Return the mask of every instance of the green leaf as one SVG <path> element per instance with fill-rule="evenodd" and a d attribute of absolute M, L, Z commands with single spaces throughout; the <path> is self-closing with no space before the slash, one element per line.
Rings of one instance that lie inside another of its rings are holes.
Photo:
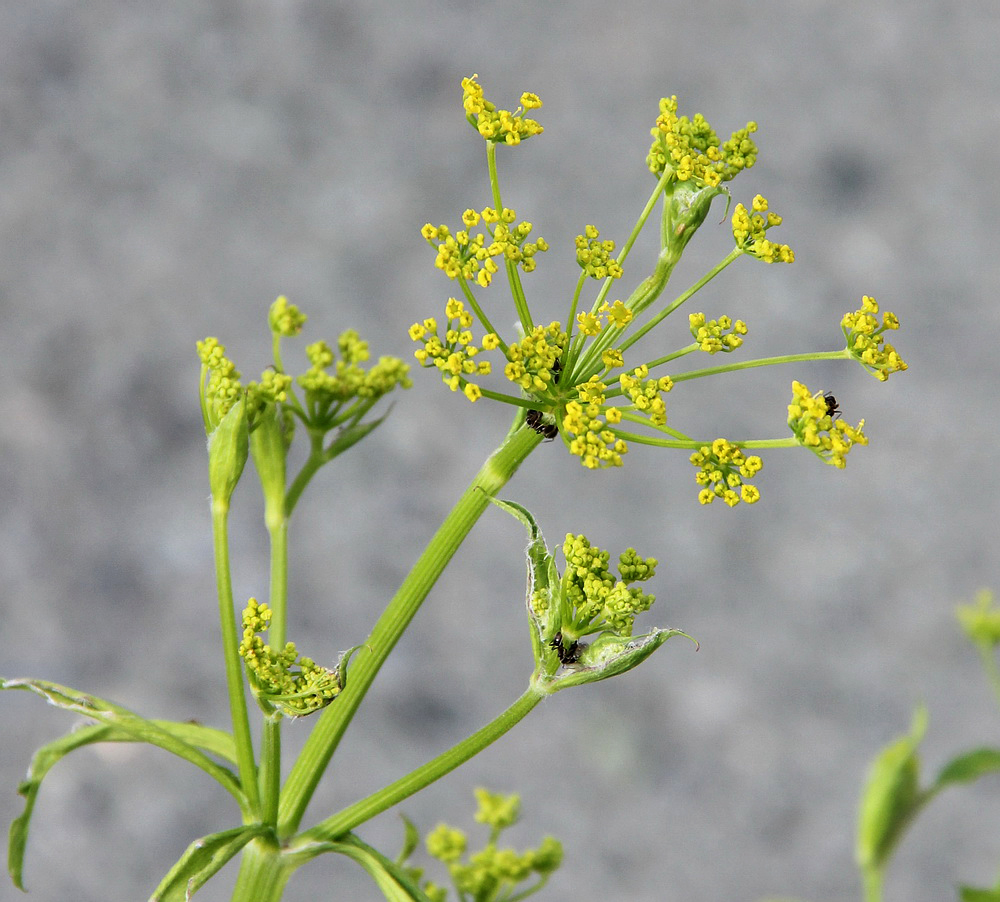
<path fill-rule="evenodd" d="M 864 874 L 880 874 L 884 869 L 893 851 L 910 822 L 929 797 L 919 789 L 919 762 L 918 747 L 926 730 L 928 717 L 926 709 L 922 705 L 915 712 L 910 732 L 884 748 L 873 762 L 860 804 L 856 850 L 856 861 Z"/>
<path fill-rule="evenodd" d="M 385 898 L 391 902 L 431 902 L 404 868 L 349 832 L 336 841 L 312 841 L 296 845 L 294 852 L 289 853 L 288 860 L 298 866 L 321 854 L 330 853 L 343 854 L 360 864 L 370 875 Z"/>
<path fill-rule="evenodd" d="M 268 826 L 260 824 L 251 824 L 209 835 L 193 842 L 164 878 L 151 896 L 149 902 L 186 902 L 203 885 L 250 842 L 256 838 L 271 832 Z"/>
<path fill-rule="evenodd" d="M 992 889 L 980 889 L 964 885 L 960 887 L 959 894 L 960 902 L 1000 902 L 1000 888 Z"/>
<path fill-rule="evenodd" d="M 420 840 L 419 830 L 413 822 L 403 814 L 399 814 L 400 817 L 404 824 L 404 843 L 399 855 L 396 860 L 398 864 L 403 865 L 418 847 Z"/>
<path fill-rule="evenodd" d="M 234 796 L 242 810 L 246 810 L 247 801 L 237 778 L 233 773 L 204 754 L 197 746 L 201 745 L 231 760 L 235 757 L 235 748 L 230 737 L 224 740 L 221 732 L 195 724 L 186 724 L 149 720 L 123 707 L 98 697 L 47 681 L 31 679 L 0 679 L 0 689 L 21 689 L 33 692 L 57 707 L 78 714 L 119 730 L 136 741 L 145 742 L 164 749 L 194 764 L 212 777 Z"/>
<path fill-rule="evenodd" d="M 360 441 L 381 424 L 388 416 L 391 411 L 391 409 L 374 421 L 362 422 L 341 428 L 332 442 L 323 451 L 323 462 L 328 462 Z"/>
<path fill-rule="evenodd" d="M 102 725 L 90 725 L 39 748 L 33 756 L 26 779 L 18 787 L 18 793 L 26 798 L 24 810 L 11 824 L 9 832 L 8 859 L 8 870 L 15 887 L 26 892 L 23 882 L 23 863 L 31 817 L 41 782 L 53 765 L 71 751 L 95 742 L 103 741 L 113 729 Z"/>
<path fill-rule="evenodd" d="M 986 747 L 982 747 L 957 756 L 947 763 L 940 771 L 931 791 L 935 793 L 946 786 L 951 784 L 972 782 L 984 775 L 1000 771 L 1000 749 Z"/>
<path fill-rule="evenodd" d="M 18 791 L 25 799 L 24 811 L 11 824 L 9 832 L 8 869 L 14 885 L 23 890 L 23 867 L 25 851 L 33 809 L 42 781 L 54 765 L 72 750 L 100 742 L 131 742 L 140 741 L 132 734 L 110 725 L 98 724 L 85 726 L 39 748 L 32 758 L 26 779 L 19 785 Z M 235 748 L 231 734 L 197 724 L 166 721 L 152 721 L 156 726 L 182 740 L 235 762 Z"/>

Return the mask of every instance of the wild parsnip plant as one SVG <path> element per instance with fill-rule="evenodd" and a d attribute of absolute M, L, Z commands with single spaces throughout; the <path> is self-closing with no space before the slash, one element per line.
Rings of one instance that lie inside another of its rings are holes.
<path fill-rule="evenodd" d="M 752 481 L 763 465 L 759 451 L 803 446 L 827 464 L 843 469 L 852 447 L 867 444 L 862 421 L 852 426 L 841 415 L 835 397 L 793 380 L 787 419 L 790 434 L 763 439 L 690 435 L 668 422 L 669 395 L 695 381 L 752 368 L 834 360 L 855 361 L 880 380 L 907 367 L 886 338 L 899 322 L 869 297 L 840 320 L 843 348 L 699 366 L 683 361 L 692 355 L 736 357 L 750 330 L 730 313 L 690 312 L 678 331 L 674 314 L 723 270 L 742 258 L 791 264 L 795 254 L 772 237 L 781 220 L 760 194 L 735 204 L 730 219 L 734 247 L 715 266 L 669 300 L 661 299 L 686 246 L 701 226 L 715 198 L 733 199 L 727 184 L 753 166 L 758 153 L 751 121 L 722 142 L 702 116 L 682 117 L 675 97 L 661 99 L 646 163 L 656 183 L 621 249 L 590 224 L 572 241 L 580 276 L 569 288 L 563 321 L 546 321 L 530 306 L 525 282 L 551 245 L 502 201 L 497 155 L 543 133 L 529 114 L 543 105 L 537 95 L 524 93 L 516 110 L 497 109 L 473 76 L 462 81 L 465 116 L 485 145 L 491 204 L 461 213 L 458 227 L 427 224 L 422 231 L 440 269 L 456 286 L 441 315 L 427 316 L 409 327 L 417 361 L 470 401 L 508 404 L 514 414 L 509 431 L 467 487 L 366 637 L 343 637 L 350 649 L 330 668 L 302 655 L 287 636 L 288 525 L 299 499 L 317 470 L 370 434 L 386 416 L 373 413 L 382 397 L 412 384 L 406 363 L 388 356 L 369 366 L 369 345 L 353 331 L 307 346 L 308 369 L 293 378 L 284 364 L 284 342 L 302 332 L 306 316 L 282 297 L 269 310 L 273 357 L 258 381 L 246 383 L 216 338 L 199 341 L 201 406 L 206 429 L 220 625 L 232 722 L 228 730 L 150 719 L 92 695 L 36 679 L 4 680 L 3 688 L 29 690 L 93 723 L 39 750 L 21 790 L 26 810 L 12 825 L 8 868 L 16 886 L 23 887 L 24 852 L 30 817 L 43 776 L 68 751 L 99 741 L 137 741 L 157 745 L 197 766 L 226 787 L 235 802 L 233 828 L 194 841 L 153 892 L 152 900 L 186 900 L 232 858 L 242 855 L 234 900 L 278 900 L 294 870 L 324 852 L 345 854 L 363 866 L 388 900 L 443 900 L 447 892 L 408 862 L 420 834 L 408 823 L 403 851 L 394 859 L 362 842 L 356 829 L 443 776 L 501 737 L 550 694 L 624 673 L 682 631 L 662 628 L 636 634 L 635 621 L 655 600 L 641 585 L 655 576 L 657 561 L 629 548 L 614 557 L 576 533 L 550 549 L 529 509 L 497 495 L 542 441 L 558 439 L 575 462 L 592 471 L 621 466 L 634 442 L 684 451 L 693 469 L 699 503 L 754 504 L 761 494 Z M 517 519 L 528 533 L 526 607 L 535 665 L 521 696 L 484 727 L 414 771 L 308 826 L 302 824 L 307 805 L 376 675 L 475 522 L 493 505 Z M 477 819 L 491 828 L 485 848 L 470 855 L 463 832 L 441 825 L 426 836 L 426 849 L 446 870 L 459 900 L 518 900 L 542 888 L 561 861 L 561 847 L 550 837 L 523 854 L 497 847 L 498 836 L 518 817 L 518 799 L 479 791 Z M 230 573 L 228 533 L 230 502 L 251 457 L 263 492 L 271 558 L 267 600 L 235 603 Z M 659 252 L 652 272 L 633 280 L 631 293 L 617 298 L 633 245 L 658 208 Z M 315 720 L 300 756 L 283 768 L 281 733 L 287 719 L 308 716 Z M 287 473 L 289 446 L 303 435 L 309 454 L 299 473 Z M 510 291 L 516 328 L 501 329 L 512 317 L 495 284 L 504 281 Z M 641 351 L 642 340 L 655 330 L 657 350 L 677 343 L 670 353 Z M 246 688 L 260 709 L 251 718 Z"/>

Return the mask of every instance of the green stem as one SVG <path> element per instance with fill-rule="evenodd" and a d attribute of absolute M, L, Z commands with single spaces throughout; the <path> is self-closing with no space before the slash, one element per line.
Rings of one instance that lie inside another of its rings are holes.
<path fill-rule="evenodd" d="M 864 869 L 862 874 L 864 897 L 865 902 L 881 902 L 882 898 L 882 872 L 880 868 L 874 867 L 869 867 Z"/>
<path fill-rule="evenodd" d="M 382 665 L 455 552 L 489 504 L 489 500 L 506 484 L 526 457 L 542 441 L 542 436 L 522 424 L 510 431 L 504 441 L 485 463 L 440 527 L 377 622 L 365 643 L 372 652 L 360 655 L 352 666 L 345 691 L 320 716 L 292 769 L 282 791 L 279 809 L 279 835 L 286 838 L 296 830 L 312 795 L 344 732 Z M 515 423 L 524 422 L 519 415 Z"/>
<path fill-rule="evenodd" d="M 696 450 L 703 446 L 712 444 L 712 439 L 702 439 L 658 438 L 629 432 L 616 428 L 612 428 L 613 433 L 626 441 L 651 446 L 685 450 Z M 799 447 L 799 443 L 795 436 L 775 439 L 741 440 L 733 440 L 733 444 L 741 448 L 758 449 L 790 448 Z M 648 426 L 648 422 L 640 418 L 626 414 L 624 418 Z"/>
<path fill-rule="evenodd" d="M 670 374 L 671 381 L 676 383 L 696 378 L 753 368 L 797 362 L 809 362 L 821 360 L 852 359 L 850 353 L 846 348 L 838 351 L 812 352 L 763 358 L 739 362 L 677 374 Z"/>
<path fill-rule="evenodd" d="M 989 682 L 996 696 L 998 703 L 1000 703 L 1000 670 L 997 665 L 993 644 L 990 642 L 978 642 L 977 645 L 983 667 Z"/>
<path fill-rule="evenodd" d="M 658 181 L 622 249 L 617 259 L 618 264 L 623 265 L 632 247 L 645 225 L 655 206 L 657 201 L 673 175 L 672 170 L 666 170 Z"/>
<path fill-rule="evenodd" d="M 272 612 L 268 640 L 272 647 L 278 649 L 284 648 L 287 636 L 288 521 L 281 510 L 274 510 L 268 518 L 271 559 L 269 606 Z M 265 717 L 263 724 L 261 755 L 260 788 L 263 804 L 262 821 L 267 824 L 276 825 L 280 787 L 281 757 L 281 717 Z M 284 492 L 280 505 L 284 507 Z"/>
<path fill-rule="evenodd" d="M 244 688 L 241 662 L 238 651 L 239 642 L 234 609 L 228 547 L 228 503 L 220 500 L 213 500 L 212 509 L 213 540 L 221 632 L 229 699 L 237 761 L 242 786 L 253 812 L 259 812 L 260 808 L 256 768 Z"/>
<path fill-rule="evenodd" d="M 285 517 L 290 517 L 293 510 L 303 491 L 317 471 L 327 462 L 323 454 L 322 435 L 312 435 L 310 455 L 288 489 L 285 500 Z"/>
<path fill-rule="evenodd" d="M 450 749 L 379 791 L 353 804 L 301 834 L 289 847 L 292 852 L 298 843 L 335 840 L 352 829 L 419 791 L 464 763 L 501 737 L 524 718 L 547 695 L 532 687 L 495 719 Z"/>
<path fill-rule="evenodd" d="M 742 251 L 735 249 L 666 307 L 634 333 L 619 346 L 620 350 L 626 350 L 659 324 L 663 319 L 675 310 L 737 259 L 742 255 Z"/>
<path fill-rule="evenodd" d="M 260 840 L 256 840 L 243 851 L 238 877 L 231 898 L 233 902 L 279 902 L 282 898 L 285 887 L 294 869 L 283 860 L 281 851 L 276 845 Z"/>

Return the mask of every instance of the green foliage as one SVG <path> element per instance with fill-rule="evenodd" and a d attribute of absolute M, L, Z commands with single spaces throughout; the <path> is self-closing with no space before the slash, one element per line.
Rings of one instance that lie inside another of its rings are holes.
<path fill-rule="evenodd" d="M 1000 747 L 979 747 L 958 754 L 943 765 L 934 780 L 925 787 L 921 787 L 919 747 L 927 728 L 928 716 L 924 707 L 918 707 L 909 733 L 886 746 L 874 760 L 862 797 L 859 811 L 856 856 L 861 873 L 867 902 L 880 902 L 885 872 L 896 848 L 917 815 L 938 793 L 951 786 L 973 783 L 982 777 L 1000 773 Z M 959 606 L 956 617 L 974 645 L 992 655 L 1000 639 L 993 629 L 998 609 L 994 607 L 991 593 L 982 591 L 973 604 Z M 1000 881 L 994 889 L 980 889 L 964 886 L 959 891 L 960 902 L 987 902 L 1000 900 Z M 991 657 L 983 662 L 990 679 L 996 671 L 996 662 Z"/>

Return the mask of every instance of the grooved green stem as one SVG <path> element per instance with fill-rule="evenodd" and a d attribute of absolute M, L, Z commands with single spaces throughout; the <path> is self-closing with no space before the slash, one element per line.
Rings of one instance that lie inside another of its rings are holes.
<path fill-rule="evenodd" d="M 283 862 L 281 850 L 274 845 L 261 840 L 254 840 L 242 853 L 239 872 L 232 896 L 233 902 L 279 902 L 282 898 L 285 887 L 294 869 Z"/>
<path fill-rule="evenodd" d="M 323 840 L 334 840 L 392 806 L 414 794 L 467 761 L 506 733 L 526 716 L 546 695 L 532 687 L 495 719 L 450 749 L 381 790 L 353 804 L 301 834 L 290 846 L 292 852 L 299 841 L 306 843 Z"/>
<path fill-rule="evenodd" d="M 291 771 L 281 793 L 278 822 L 279 837 L 287 838 L 297 829 L 310 799 L 342 736 L 380 668 L 448 563 L 489 503 L 489 499 L 505 485 L 526 457 L 542 441 L 543 437 L 524 425 L 512 430 L 501 445 L 488 459 L 437 531 L 377 622 L 351 669 L 345 690 L 320 716 Z"/>
<path fill-rule="evenodd" d="M 239 642 L 234 609 L 228 547 L 228 504 L 217 500 L 212 503 L 213 540 L 221 632 L 230 707 L 240 780 L 252 811 L 256 814 L 260 808 L 256 767 L 245 696 L 241 663 L 238 651 Z"/>

